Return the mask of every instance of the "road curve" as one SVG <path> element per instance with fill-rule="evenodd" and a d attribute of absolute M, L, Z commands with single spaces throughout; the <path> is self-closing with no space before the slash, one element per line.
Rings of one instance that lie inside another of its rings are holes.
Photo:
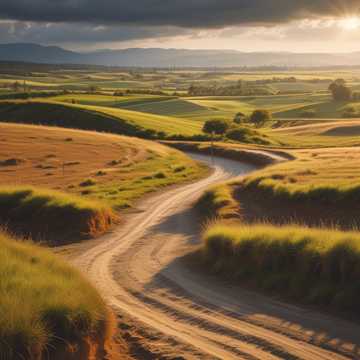
<path fill-rule="evenodd" d="M 213 173 L 207 178 L 194 183 L 175 188 L 146 200 L 141 204 L 137 213 L 129 215 L 124 225 L 104 237 L 93 246 L 86 248 L 71 261 L 88 276 L 115 311 L 125 315 L 153 333 L 146 339 L 155 356 L 139 355 L 139 359 L 157 358 L 202 359 L 359 359 L 360 326 L 306 309 L 292 306 L 240 288 L 206 275 L 191 271 L 187 265 L 186 255 L 199 244 L 199 226 L 190 205 L 209 185 L 249 173 L 254 167 L 229 160 L 216 158 Z M 199 160 L 210 161 L 205 155 L 195 155 Z M 167 355 L 160 358 L 159 353 Z"/>

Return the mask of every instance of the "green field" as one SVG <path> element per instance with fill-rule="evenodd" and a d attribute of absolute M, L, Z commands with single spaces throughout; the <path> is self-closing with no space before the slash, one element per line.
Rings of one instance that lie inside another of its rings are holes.
<path fill-rule="evenodd" d="M 202 133 L 202 123 L 195 120 L 178 118 L 170 116 L 165 116 L 146 113 L 111 107 L 89 105 L 71 104 L 46 100 L 36 100 L 32 101 L 0 101 L 0 121 L 11 121 L 29 123 L 37 123 L 49 125 L 57 125 L 76 128 L 94 130 L 112 132 L 128 135 L 135 135 L 142 131 L 151 130 L 155 132 L 163 132 L 165 136 L 181 134 L 185 136 L 190 136 Z"/>

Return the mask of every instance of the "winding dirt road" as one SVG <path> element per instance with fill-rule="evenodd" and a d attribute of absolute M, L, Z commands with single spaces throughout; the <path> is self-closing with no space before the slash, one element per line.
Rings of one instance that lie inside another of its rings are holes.
<path fill-rule="evenodd" d="M 146 350 L 135 354 L 140 359 L 332 359 L 360 359 L 360 326 L 312 311 L 298 308 L 240 288 L 198 272 L 191 271 L 187 264 L 186 255 L 199 245 L 199 226 L 190 205 L 209 185 L 250 172 L 254 167 L 229 160 L 217 159 L 214 171 L 209 177 L 196 183 L 176 188 L 150 198 L 142 203 L 137 213 L 129 215 L 125 224 L 74 257 L 72 261 L 87 274 L 118 315 L 131 322 L 130 328 L 137 328 L 137 339 Z M 209 161 L 208 157 L 196 155 L 197 159 Z"/>

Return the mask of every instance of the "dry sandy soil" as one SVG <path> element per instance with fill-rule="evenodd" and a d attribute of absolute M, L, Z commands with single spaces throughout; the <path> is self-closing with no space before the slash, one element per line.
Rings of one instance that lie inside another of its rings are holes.
<path fill-rule="evenodd" d="M 253 167 L 218 158 L 213 175 L 198 182 L 173 189 L 152 197 L 140 204 L 137 213 L 128 216 L 126 225 L 91 244 L 78 245 L 71 249 L 70 260 L 87 274 L 113 308 L 119 319 L 119 332 L 128 341 L 130 355 L 137 359 L 305 359 L 311 360 L 324 359 L 359 359 L 360 326 L 319 312 L 290 305 L 240 288 L 204 274 L 190 270 L 186 256 L 198 248 L 199 242 L 199 225 L 190 205 L 209 185 L 250 172 Z"/>

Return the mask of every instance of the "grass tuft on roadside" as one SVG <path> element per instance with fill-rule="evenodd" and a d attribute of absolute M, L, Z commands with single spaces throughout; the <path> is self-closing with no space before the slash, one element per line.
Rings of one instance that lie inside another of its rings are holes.
<path fill-rule="evenodd" d="M 44 189 L 28 186 L 0 186 L 0 218 L 1 222 L 7 225 L 9 229 L 25 236 L 30 236 L 36 239 L 44 239 L 54 243 L 60 237 L 62 241 L 74 238 L 82 238 L 88 236 L 95 236 L 104 233 L 111 225 L 116 220 L 116 216 L 111 208 L 96 201 L 84 199 L 78 196 L 64 193 L 53 190 Z"/>
<path fill-rule="evenodd" d="M 208 218 L 221 218 L 226 219 L 238 216 L 239 212 L 239 205 L 233 197 L 233 191 L 231 187 L 227 184 L 222 184 L 213 187 L 205 191 L 198 201 L 197 200 L 196 206 L 199 211 L 201 216 Z"/>
<path fill-rule="evenodd" d="M 86 340 L 95 342 L 104 337 L 109 326 L 107 309 L 103 301 L 94 288 L 75 270 L 70 267 L 49 251 L 25 241 L 17 241 L 0 231 L 1 260 L 0 265 L 0 359 L 36 359 L 49 356 L 71 345 L 79 346 Z"/>
<path fill-rule="evenodd" d="M 297 226 L 289 226 L 277 227 L 270 225 L 226 225 L 219 223 L 208 228 L 204 233 L 203 255 L 206 262 L 213 271 L 235 278 L 240 281 L 274 293 L 284 295 L 306 303 L 325 306 L 360 315 L 357 302 L 360 295 L 359 277 L 360 271 L 360 234 L 356 232 L 344 232 L 333 229 L 314 229 Z"/>

